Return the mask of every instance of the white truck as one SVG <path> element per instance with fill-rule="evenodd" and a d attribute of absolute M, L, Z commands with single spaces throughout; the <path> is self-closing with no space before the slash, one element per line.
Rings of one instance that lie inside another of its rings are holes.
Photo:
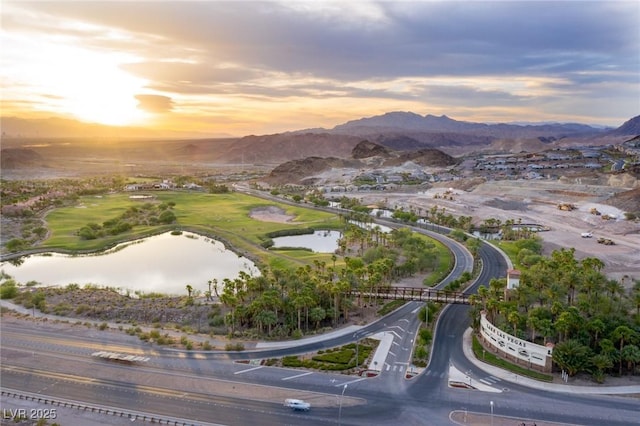
<path fill-rule="evenodd" d="M 591 232 L 583 232 L 582 234 L 581 232 L 581 237 L 584 238 L 591 238 L 593 236 Z"/>
<path fill-rule="evenodd" d="M 298 399 L 286 399 L 284 403 L 285 406 L 290 408 L 295 411 L 309 411 L 311 404 L 302 400 Z"/>

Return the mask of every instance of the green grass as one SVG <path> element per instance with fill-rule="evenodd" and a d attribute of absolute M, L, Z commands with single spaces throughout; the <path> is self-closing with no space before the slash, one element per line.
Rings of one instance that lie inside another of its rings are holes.
<path fill-rule="evenodd" d="M 292 228 L 338 229 L 342 226 L 338 215 L 295 206 L 285 205 L 238 193 L 222 194 L 188 193 L 166 191 L 154 193 L 157 197 L 154 202 L 175 202 L 173 211 L 177 219 L 175 224 L 160 226 L 135 226 L 132 232 L 93 240 L 82 240 L 76 234 L 79 229 L 90 223 L 102 224 L 104 221 L 118 217 L 131 206 L 139 206 L 149 201 L 131 200 L 128 194 L 112 194 L 100 197 L 89 196 L 81 197 L 77 206 L 55 209 L 46 216 L 51 235 L 40 247 L 50 249 L 63 249 L 73 251 L 98 251 L 122 241 L 176 229 L 190 230 L 219 238 L 233 246 L 236 250 L 248 253 L 263 262 L 275 257 L 280 259 L 279 263 L 283 265 L 292 265 L 311 262 L 316 259 L 329 263 L 331 255 L 306 252 L 301 250 L 294 250 L 278 252 L 268 252 L 258 246 L 267 233 Z M 276 205 L 295 218 L 291 222 L 285 223 L 264 222 L 249 217 L 250 211 L 255 208 Z"/>
<path fill-rule="evenodd" d="M 514 241 L 488 241 L 493 244 L 502 250 L 509 258 L 512 262 L 515 268 L 519 268 L 521 266 L 517 264 L 517 255 L 519 250 Z"/>
<path fill-rule="evenodd" d="M 385 304 L 383 307 L 378 310 L 378 315 L 382 316 L 386 315 L 391 312 L 407 303 L 405 300 L 395 300 Z"/>
<path fill-rule="evenodd" d="M 191 231 L 211 236 L 234 248 L 238 252 L 262 263 L 281 268 L 297 267 L 303 264 L 311 264 L 316 260 L 332 265 L 331 254 L 315 253 L 303 250 L 266 250 L 260 246 L 269 233 L 293 228 L 342 229 L 342 224 L 338 215 L 312 209 L 279 203 L 240 193 L 215 194 L 171 191 L 158 191 L 153 193 L 155 200 L 132 200 L 129 193 L 120 193 L 101 196 L 83 196 L 75 206 L 54 209 L 46 217 L 51 234 L 38 248 L 74 251 L 99 251 L 124 241 L 178 229 Z M 101 223 L 118 217 L 132 206 L 140 206 L 147 202 L 160 203 L 175 203 L 173 210 L 177 220 L 175 224 L 156 226 L 135 226 L 131 232 L 92 240 L 82 240 L 76 235 L 80 229 L 90 223 Z M 438 264 L 435 271 L 428 277 L 429 285 L 438 282 L 448 274 L 453 262 L 452 255 L 446 247 L 437 241 L 429 239 L 435 245 L 438 252 Z M 248 217 L 252 209 L 276 205 L 294 218 L 288 223 L 265 222 Z M 336 266 L 343 265 L 343 260 L 339 259 Z"/>
<path fill-rule="evenodd" d="M 423 284 L 428 287 L 433 286 L 442 281 L 450 272 L 454 265 L 454 260 L 451 251 L 442 243 L 434 239 L 424 237 L 434 244 L 437 252 L 438 260 L 438 264 L 435 270 L 424 279 Z"/>
<path fill-rule="evenodd" d="M 553 376 L 535 371 L 527 369 L 521 366 L 509 362 L 503 359 L 484 349 L 474 334 L 472 346 L 474 354 L 478 359 L 495 366 L 520 375 L 532 378 L 537 380 L 549 382 L 553 381 Z"/>

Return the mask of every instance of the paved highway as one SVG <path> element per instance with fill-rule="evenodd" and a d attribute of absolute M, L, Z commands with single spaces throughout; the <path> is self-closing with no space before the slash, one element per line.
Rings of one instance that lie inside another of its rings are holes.
<path fill-rule="evenodd" d="M 355 425 L 450 425 L 449 413 L 455 409 L 489 414 L 492 402 L 495 416 L 511 416 L 514 424 L 548 421 L 587 425 L 636 425 L 640 410 L 639 399 L 596 395 L 581 395 L 534 390 L 489 376 L 466 359 L 462 352 L 462 337 L 469 323 L 468 306 L 452 304 L 442 312 L 437 323 L 431 360 L 423 374 L 408 381 L 405 376 L 419 323 L 416 314 L 422 305 L 417 302 L 410 302 L 388 316 L 356 331 L 328 339 L 306 342 L 299 347 L 265 349 L 255 353 L 186 353 L 154 347 L 122 333 L 112 333 L 84 327 L 66 327 L 63 334 L 55 324 L 8 321 L 1 321 L 1 376 L 3 390 L 11 389 L 124 410 L 186 420 L 198 424 L 248 425 L 323 425 L 332 424 Z M 393 337 L 379 377 L 371 378 L 272 367 L 233 361 L 275 357 L 333 347 L 382 331 Z M 487 244 L 483 244 L 480 255 L 484 269 L 470 292 L 495 277 L 503 277 L 508 266 L 501 254 Z M 148 364 L 134 366 L 114 364 L 90 356 L 98 349 L 144 355 L 152 358 Z M 477 381 L 483 381 L 492 392 L 452 388 L 448 387 L 448 373 L 451 366 Z M 313 406 L 309 413 L 294 412 L 281 405 L 286 397 L 297 397 L 310 401 Z M 457 273 L 469 267 L 467 256 L 461 252 Z M 99 421 L 108 425 L 112 417 L 104 416 Z"/>

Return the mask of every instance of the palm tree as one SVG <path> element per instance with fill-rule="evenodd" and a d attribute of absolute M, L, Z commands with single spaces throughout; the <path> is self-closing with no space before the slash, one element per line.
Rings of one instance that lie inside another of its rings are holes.
<path fill-rule="evenodd" d="M 628 370 L 630 370 L 632 374 L 635 374 L 636 366 L 640 361 L 640 348 L 633 344 L 627 344 L 621 352 L 621 360 L 627 361 L 627 366 Z"/>
<path fill-rule="evenodd" d="M 599 383 L 604 382 L 604 370 L 610 369 L 613 365 L 612 360 L 607 356 L 603 354 L 597 354 L 592 356 L 590 360 L 591 364 L 597 369 L 593 374 L 595 380 Z"/>
<path fill-rule="evenodd" d="M 571 339 L 557 344 L 554 348 L 552 355 L 553 360 L 559 367 L 567 372 L 569 376 L 573 376 L 584 369 L 588 365 L 590 358 L 590 349 L 576 340 Z"/>
<path fill-rule="evenodd" d="M 230 327 L 230 334 L 233 336 L 235 332 L 235 316 L 236 310 L 239 304 L 239 300 L 236 295 L 234 283 L 226 277 L 223 281 L 224 282 L 224 286 L 222 294 L 220 296 L 220 301 L 230 309 L 229 319 Z"/>
<path fill-rule="evenodd" d="M 309 313 L 310 318 L 315 324 L 315 325 L 316 330 L 319 326 L 320 321 L 321 321 L 326 318 L 326 313 L 325 309 L 320 306 L 312 307 Z"/>
<path fill-rule="evenodd" d="M 531 342 L 535 342 L 536 335 L 536 331 L 539 327 L 540 321 L 536 316 L 530 315 L 527 318 L 527 325 L 531 330 Z"/>
<path fill-rule="evenodd" d="M 600 353 L 606 356 L 611 359 L 612 363 L 620 360 L 620 353 L 615 347 L 614 343 L 610 339 L 604 338 L 599 341 Z"/>
<path fill-rule="evenodd" d="M 513 335 L 516 336 L 517 334 L 517 326 L 520 320 L 520 315 L 517 310 L 511 310 L 508 315 L 508 319 L 509 323 L 511 323 L 513 327 Z"/>
<path fill-rule="evenodd" d="M 605 331 L 606 327 L 605 323 L 600 319 L 598 318 L 592 318 L 587 324 L 588 329 L 594 333 L 594 346 L 597 346 L 599 334 Z"/>
<path fill-rule="evenodd" d="M 190 298 L 192 297 L 193 287 L 189 284 L 187 284 L 186 287 L 186 289 L 188 293 L 188 298 Z"/>
<path fill-rule="evenodd" d="M 538 324 L 538 328 L 540 332 L 543 337 L 543 344 L 546 345 L 547 341 L 548 338 L 554 335 L 555 331 L 553 324 L 551 320 L 547 318 L 544 318 L 540 320 Z"/>
<path fill-rule="evenodd" d="M 612 333 L 612 337 L 620 342 L 620 355 L 621 353 L 620 361 L 619 374 L 622 375 L 622 356 L 624 345 L 625 340 L 628 342 L 633 340 L 637 336 L 636 332 L 627 326 L 621 325 L 616 328 Z"/>

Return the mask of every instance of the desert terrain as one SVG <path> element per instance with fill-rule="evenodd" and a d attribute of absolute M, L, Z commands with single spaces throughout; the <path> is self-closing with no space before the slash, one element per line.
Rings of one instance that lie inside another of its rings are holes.
<path fill-rule="evenodd" d="M 605 263 L 605 275 L 613 279 L 622 280 L 625 285 L 631 285 L 633 280 L 640 280 L 640 223 L 625 220 L 623 211 L 601 202 L 614 190 L 608 186 L 580 185 L 575 183 L 516 181 L 489 181 L 475 186 L 471 189 L 456 189 L 456 186 L 464 186 L 464 181 L 451 182 L 413 193 L 399 192 L 362 192 L 350 194 L 368 205 L 384 204 L 388 206 L 425 211 L 436 205 L 455 216 L 472 216 L 477 224 L 488 218 L 519 221 L 525 224 L 538 224 L 550 228 L 537 234 L 542 239 L 545 255 L 562 248 L 574 248 L 576 258 L 597 257 Z M 571 211 L 558 210 L 558 203 L 573 203 L 578 209 Z M 607 246 L 596 243 L 599 237 L 611 239 L 616 245 Z M 452 192 L 453 200 L 433 197 L 446 191 Z M 582 232 L 592 232 L 593 238 L 581 238 Z M 603 215 L 597 216 L 589 212 L 595 207 Z M 601 218 L 605 214 L 616 218 L 608 220 Z"/>

